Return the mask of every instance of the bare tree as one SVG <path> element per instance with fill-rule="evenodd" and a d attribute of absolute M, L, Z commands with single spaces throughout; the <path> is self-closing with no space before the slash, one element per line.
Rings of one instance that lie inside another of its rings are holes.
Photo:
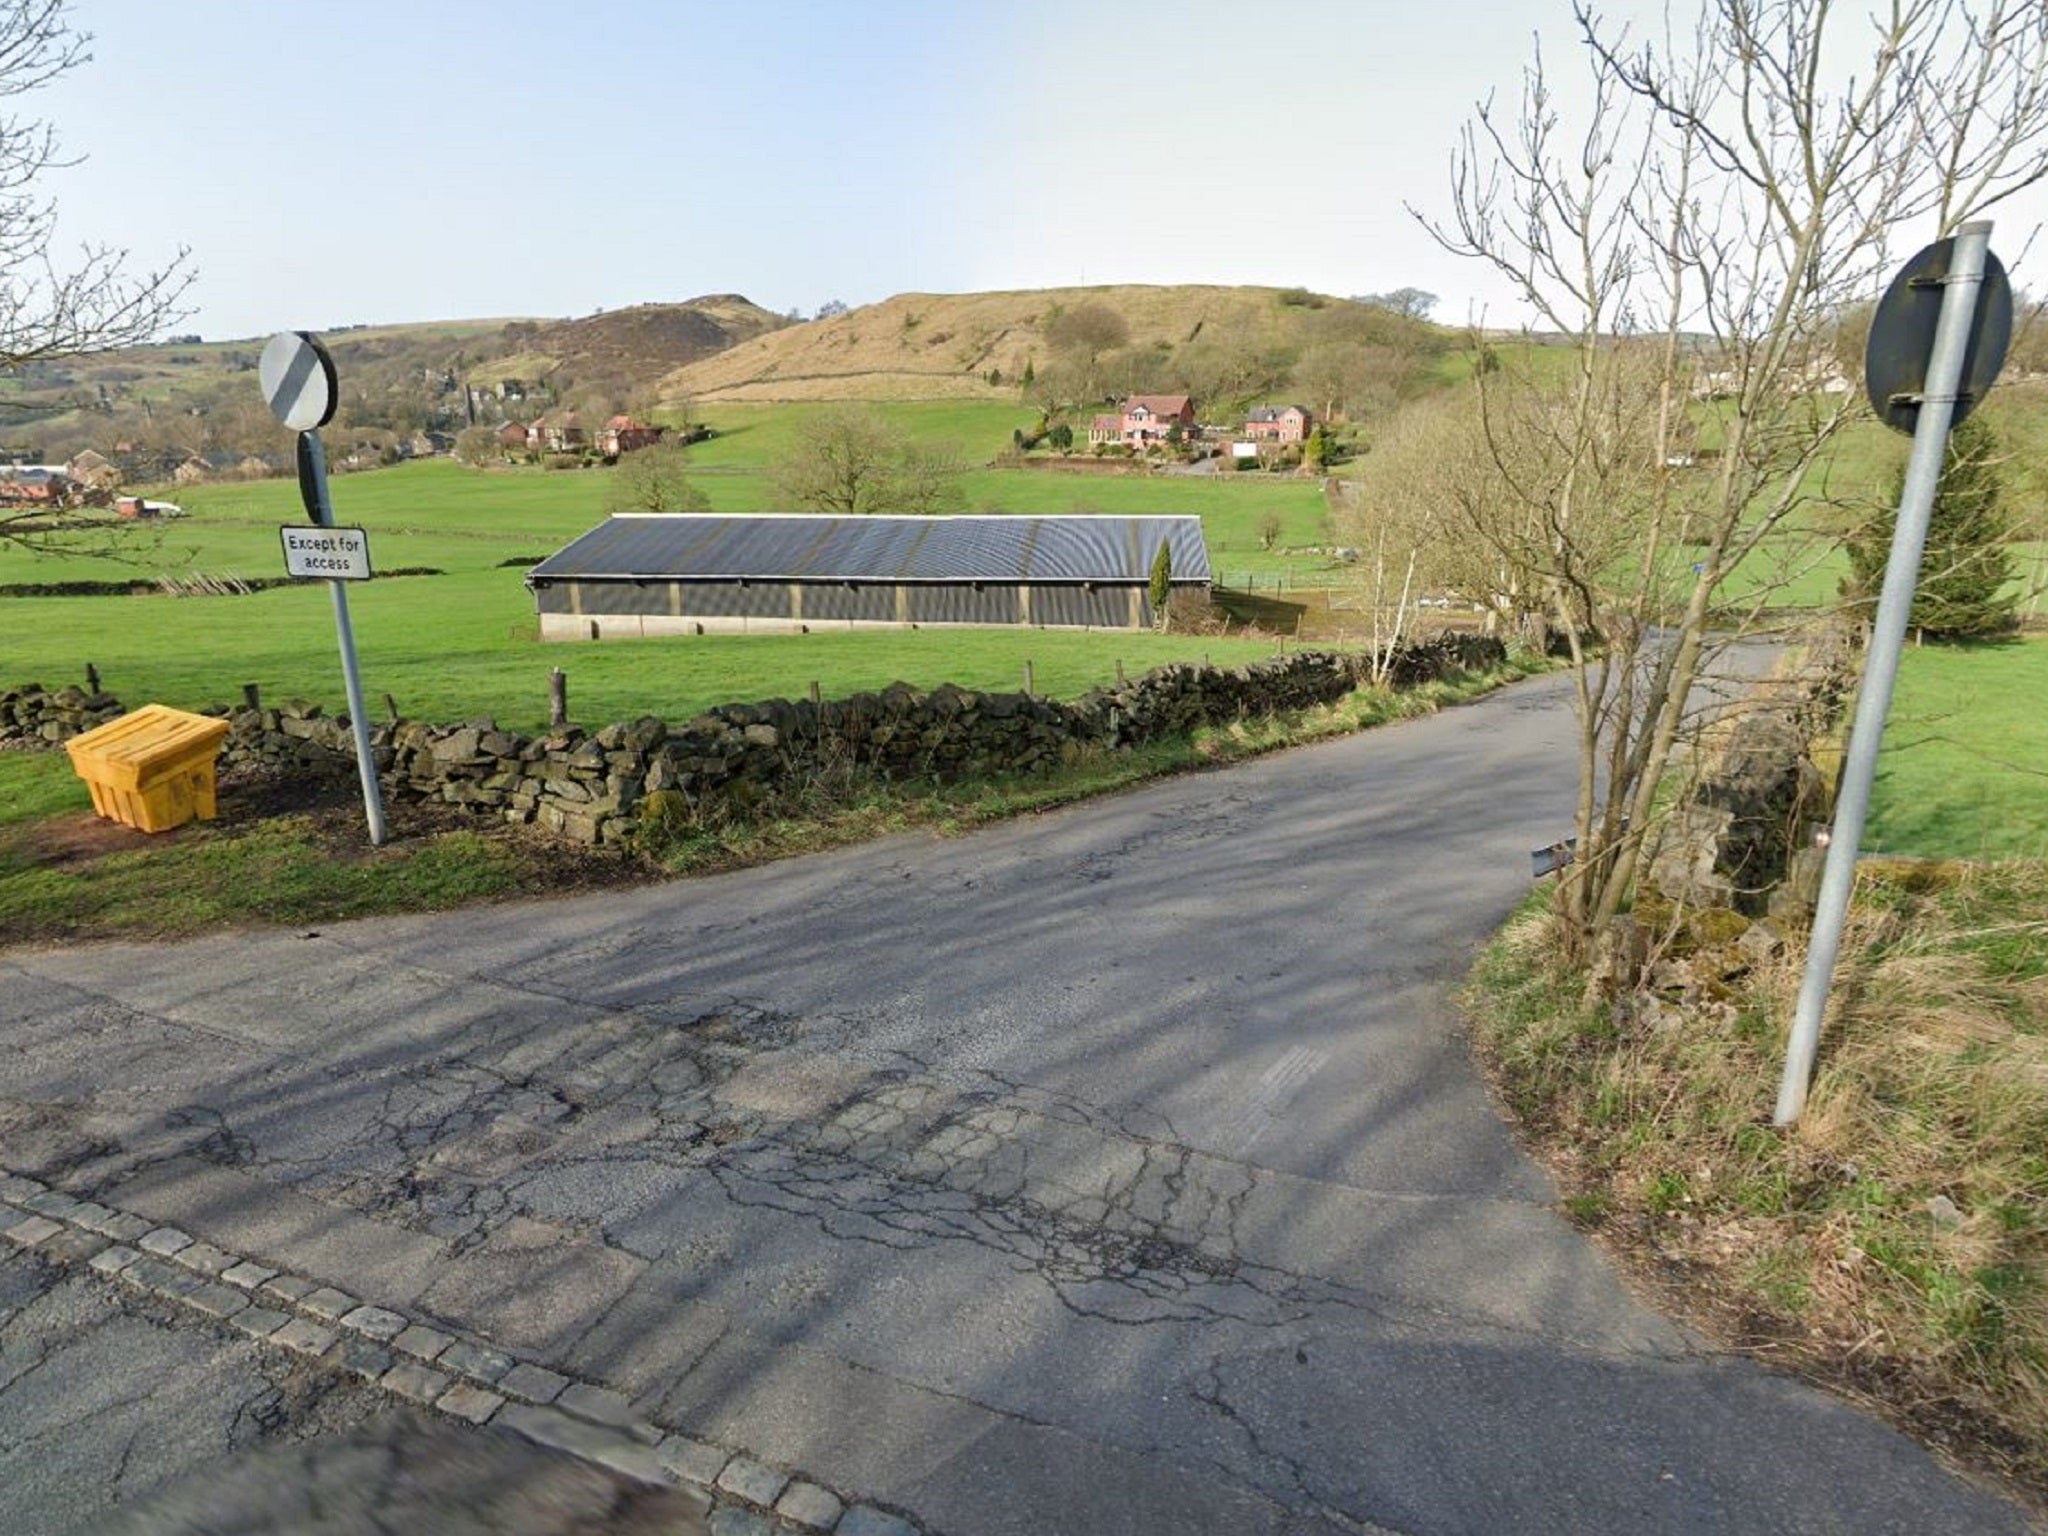
<path fill-rule="evenodd" d="M 1354 296 L 1355 302 L 1386 310 L 1410 319 L 1426 320 L 1438 301 L 1438 295 L 1413 286 L 1400 288 L 1384 293 L 1365 294 Z"/>
<path fill-rule="evenodd" d="M 1100 398 L 1105 384 L 1100 359 L 1129 342 L 1129 327 L 1121 314 L 1104 303 L 1088 301 L 1049 315 L 1043 327 L 1044 337 L 1062 366 L 1055 374 L 1067 382 L 1075 400 L 1092 402 Z"/>
<path fill-rule="evenodd" d="M 1468 394 L 1448 394 L 1420 400 L 1390 419 L 1337 515 L 1346 543 L 1382 551 L 1388 542 L 1418 555 L 1417 580 L 1423 592 L 1453 595 L 1484 607 L 1487 633 L 1504 633 L 1542 649 L 1545 637 L 1545 599 L 1531 588 L 1528 572 L 1536 557 L 1524 546 L 1540 537 L 1540 520 L 1515 495 L 1482 429 L 1477 401 Z"/>
<path fill-rule="evenodd" d="M 847 514 L 888 513 L 924 515 L 956 510 L 966 503 L 960 480 L 963 468 L 955 456 L 908 441 L 878 411 L 860 406 L 832 406 L 807 417 L 797 429 L 795 451 L 778 465 L 773 476 L 777 489 L 801 510 Z"/>
<path fill-rule="evenodd" d="M 500 444 L 497 429 L 481 424 L 466 428 L 455 436 L 453 455 L 460 462 L 473 467 L 480 467 L 502 461 L 506 453 Z"/>
<path fill-rule="evenodd" d="M 1589 954 L 1621 910 L 1655 820 L 1657 789 L 1695 715 L 1695 693 L 1722 638 L 1749 629 L 1794 536 L 1810 526 L 1831 446 L 1865 408 L 1833 375 L 1839 316 L 1876 293 L 1896 260 L 1895 234 L 1944 234 L 2048 173 L 2048 9 L 2035 0 L 1894 0 L 1871 11 L 1820 0 L 1703 0 L 1691 35 L 1642 43 L 1579 0 L 1573 8 L 1592 84 L 1588 121 L 1568 127 L 1540 57 L 1527 71 L 1519 113 L 1506 119 L 1482 104 L 1455 154 L 1450 219 L 1424 221 L 1446 247 L 1492 266 L 1546 329 L 1568 339 L 1564 367 L 1480 371 L 1474 388 L 1493 510 L 1469 526 L 1540 600 L 1577 664 L 1579 856 L 1557 888 L 1567 939 Z M 1695 427 L 1718 438 L 1719 460 L 1701 473 L 1686 448 Z"/>
<path fill-rule="evenodd" d="M 140 344 L 182 315 L 180 303 L 192 277 L 183 250 L 164 267 L 130 276 L 127 251 L 88 245 L 65 261 L 55 255 L 56 204 L 40 190 L 46 172 L 66 166 L 53 126 L 36 118 L 0 112 L 0 376 L 37 362 Z M 0 99 L 28 96 L 89 61 L 89 35 L 70 27 L 65 0 L 0 0 Z M 101 525 L 77 514 L 34 509 L 0 509 L 0 540 L 35 550 L 75 547 L 80 536 Z"/>
<path fill-rule="evenodd" d="M 687 449 L 679 443 L 658 442 L 622 455 L 609 477 L 607 510 L 615 512 L 692 513 L 708 511 L 711 505 L 702 490 L 689 482 Z"/>

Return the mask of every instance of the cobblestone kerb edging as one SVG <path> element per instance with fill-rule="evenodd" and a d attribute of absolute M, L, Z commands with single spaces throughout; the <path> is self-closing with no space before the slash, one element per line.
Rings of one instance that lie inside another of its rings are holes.
<path fill-rule="evenodd" d="M 1119 749 L 1183 735 L 1198 727 L 1334 703 L 1361 683 L 1370 663 L 1360 655 L 1307 651 L 1230 669 L 1176 662 L 1072 702 L 941 685 L 926 692 L 904 685 L 822 702 L 776 700 L 720 706 L 676 729 L 653 715 L 588 732 L 575 728 L 540 737 L 502 731 L 489 718 L 451 726 L 403 720 L 374 727 L 371 745 L 381 779 L 393 796 L 441 801 L 594 845 L 628 840 L 645 818 L 672 821 L 720 808 L 745 808 L 768 796 L 853 767 L 894 780 L 953 779 L 974 774 L 1042 771 L 1089 749 Z M 264 766 L 352 774 L 355 750 L 348 725 L 305 700 L 291 700 L 275 708 L 214 709 L 231 723 L 220 761 L 225 768 Z M 52 747 L 122 711 L 111 695 L 30 685 L 0 691 L 0 747 Z M 1506 651 L 1498 639 L 1446 635 L 1404 646 L 1393 660 L 1390 681 L 1401 688 L 1502 662 Z"/>
<path fill-rule="evenodd" d="M 578 1381 L 395 1310 L 363 1303 L 346 1292 L 214 1247 L 171 1227 L 51 1188 L 39 1180 L 0 1169 L 0 1241 L 146 1292 L 256 1340 L 368 1382 L 402 1400 L 477 1426 L 492 1425 L 643 1482 L 680 1486 L 699 1495 L 712 1536 L 921 1536 L 921 1527 L 901 1515 L 847 1499 L 812 1479 L 636 1417 L 627 1398 L 610 1388 Z"/>

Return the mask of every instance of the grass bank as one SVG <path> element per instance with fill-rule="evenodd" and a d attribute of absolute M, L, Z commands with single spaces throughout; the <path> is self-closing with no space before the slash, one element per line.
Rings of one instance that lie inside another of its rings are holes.
<path fill-rule="evenodd" d="M 2048 636 L 1979 645 L 1909 647 L 1903 655 L 1874 790 L 1867 843 L 1874 850 L 1928 856 L 2048 858 L 2048 674 Z"/>
<path fill-rule="evenodd" d="M 1584 1005 L 1581 978 L 1556 963 L 1547 911 L 1534 899 L 1483 956 L 1466 995 L 1474 1042 L 1534 1149 L 1560 1177 L 1569 1211 L 1664 1292 L 1663 1302 L 1731 1345 L 1871 1401 L 1940 1450 L 2012 1481 L 2039 1509 L 2048 1508 L 2048 920 L 2048 861 L 1976 866 L 1881 861 L 1864 870 L 1806 1118 L 1789 1133 L 1769 1125 L 1802 956 L 1783 953 L 1707 990 L 1721 1000 L 1681 1006 L 1646 995 L 1623 1007 Z"/>
<path fill-rule="evenodd" d="M 858 779 L 759 807 L 749 816 L 655 831 L 632 853 L 569 848 L 531 831 L 472 820 L 452 808 L 399 802 L 390 807 L 392 838 L 382 850 L 369 848 L 352 786 L 225 782 L 220 819 L 152 838 L 54 804 L 66 788 L 84 798 L 62 754 L 0 753 L 0 802 L 26 809 L 0 828 L 0 944 L 119 937 L 176 937 L 220 927 L 307 924 L 380 913 L 431 910 L 516 896 L 538 896 L 732 868 L 919 829 L 944 835 L 1184 772 L 1435 711 L 1541 669 L 1519 661 L 1496 672 L 1461 676 L 1398 693 L 1361 689 L 1331 707 L 1215 728 L 1136 751 L 1097 753 L 1052 773 L 943 785 Z"/>

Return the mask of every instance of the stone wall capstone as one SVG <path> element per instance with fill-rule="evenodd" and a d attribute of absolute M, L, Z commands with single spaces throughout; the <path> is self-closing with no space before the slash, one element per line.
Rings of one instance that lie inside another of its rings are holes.
<path fill-rule="evenodd" d="M 388 794 L 443 802 L 589 844 L 629 841 L 645 819 L 681 819 L 711 811 L 741 810 L 823 776 L 857 769 L 894 780 L 953 780 L 977 774 L 1042 772 L 1091 749 L 1127 748 L 1233 720 L 1332 704 L 1359 685 L 1369 669 L 1366 657 L 1310 651 L 1231 668 L 1176 663 L 1070 702 L 942 684 L 926 691 L 905 684 L 818 703 L 777 700 L 719 706 L 676 728 L 657 717 L 533 736 L 502 730 L 488 717 L 452 725 L 403 720 L 372 728 L 372 753 Z M 347 720 L 296 698 L 273 707 L 205 710 L 230 721 L 221 768 L 353 776 L 354 744 Z M 111 696 L 27 688 L 0 693 L 0 746 L 52 746 L 123 711 Z M 1504 663 L 1505 646 L 1490 637 L 1449 634 L 1403 647 L 1391 672 L 1397 687 Z"/>

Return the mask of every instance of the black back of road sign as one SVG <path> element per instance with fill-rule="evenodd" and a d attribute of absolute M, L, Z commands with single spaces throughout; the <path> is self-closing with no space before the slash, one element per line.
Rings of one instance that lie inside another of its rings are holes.
<path fill-rule="evenodd" d="M 1887 425 L 1909 435 L 1915 431 L 1944 290 L 1941 280 L 1950 270 L 1955 242 L 1947 238 L 1920 251 L 1898 273 L 1875 311 L 1866 352 L 1866 385 L 1873 408 Z M 1988 391 L 2003 365 L 2012 330 L 2013 304 L 2009 280 L 1999 258 L 1988 252 L 1951 424 L 1959 423 Z"/>

